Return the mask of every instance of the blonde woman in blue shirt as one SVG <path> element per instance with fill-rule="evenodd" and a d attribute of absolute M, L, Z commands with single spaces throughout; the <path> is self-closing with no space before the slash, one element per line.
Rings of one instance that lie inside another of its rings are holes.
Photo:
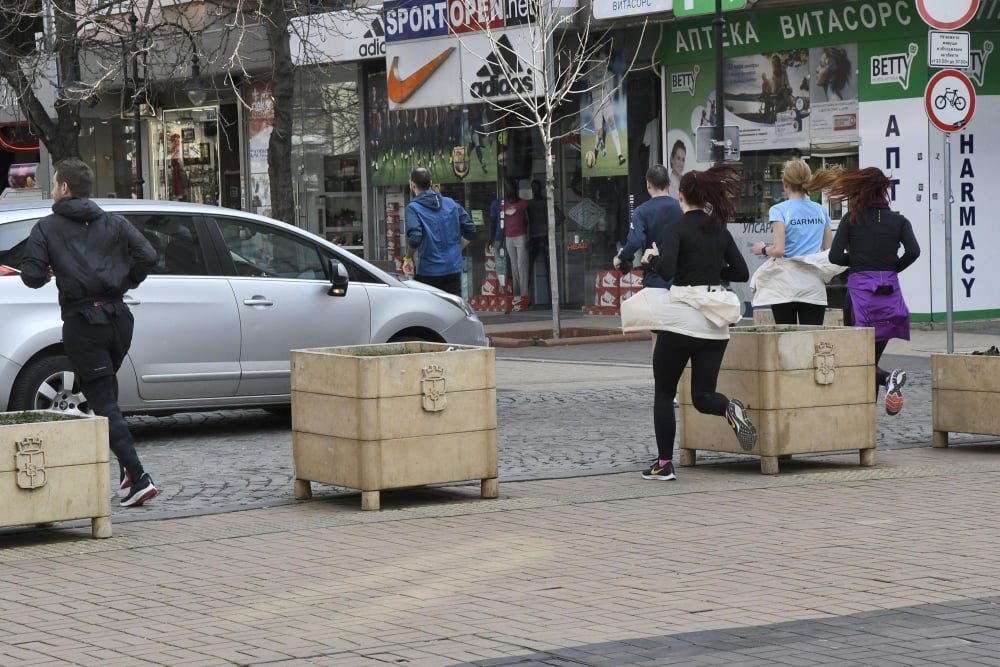
<path fill-rule="evenodd" d="M 830 218 L 825 208 L 809 198 L 809 194 L 830 185 L 842 173 L 839 167 L 817 171 L 814 175 L 805 160 L 797 159 L 784 162 L 782 173 L 782 184 L 785 200 L 769 208 L 769 218 L 773 236 L 772 243 L 758 242 L 753 247 L 754 254 L 777 259 L 761 266 L 751 281 L 753 307 L 770 306 L 776 324 L 796 324 L 823 325 L 827 301 L 825 284 L 832 277 L 826 252 L 832 244 L 833 236 Z"/>

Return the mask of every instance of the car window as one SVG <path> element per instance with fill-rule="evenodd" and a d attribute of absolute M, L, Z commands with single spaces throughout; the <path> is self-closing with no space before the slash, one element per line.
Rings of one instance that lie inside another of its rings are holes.
<path fill-rule="evenodd" d="M 153 214 L 137 213 L 128 213 L 127 217 L 132 223 L 146 238 L 157 253 L 157 267 L 153 273 L 176 275 L 205 275 L 207 272 L 199 238 L 193 217 L 182 215 L 157 213 Z"/>
<path fill-rule="evenodd" d="M 327 276 L 322 258 L 316 245 L 296 235 L 255 222 L 217 217 L 217 222 L 228 251 L 235 265 L 237 275 L 246 276 L 311 280 L 326 280 Z"/>
<path fill-rule="evenodd" d="M 10 222 L 0 225 L 0 264 L 19 269 L 23 256 L 23 251 L 30 233 L 36 223 L 37 219 Z"/>

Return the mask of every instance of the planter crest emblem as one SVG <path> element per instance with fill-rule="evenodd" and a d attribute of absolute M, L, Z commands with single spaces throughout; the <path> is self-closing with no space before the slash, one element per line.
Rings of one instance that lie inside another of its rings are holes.
<path fill-rule="evenodd" d="M 45 486 L 47 479 L 45 468 L 45 460 L 41 438 L 29 438 L 15 442 L 16 451 L 15 456 L 18 487 L 24 489 L 33 489 Z"/>
<path fill-rule="evenodd" d="M 421 383 L 422 395 L 422 406 L 425 411 L 430 412 L 442 411 L 447 407 L 446 384 L 443 367 L 432 364 L 422 369 L 422 379 Z"/>
<path fill-rule="evenodd" d="M 821 341 L 815 345 L 814 363 L 815 373 L 815 383 L 822 385 L 827 385 L 834 383 L 836 369 L 835 364 L 834 345 L 826 341 Z"/>

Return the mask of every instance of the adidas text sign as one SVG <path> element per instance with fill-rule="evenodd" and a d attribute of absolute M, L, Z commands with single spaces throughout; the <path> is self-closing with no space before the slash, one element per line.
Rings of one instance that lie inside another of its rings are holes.
<path fill-rule="evenodd" d="M 527 72 L 507 34 L 503 34 L 497 40 L 494 47 L 485 59 L 485 63 L 476 73 L 477 80 L 470 85 L 470 92 L 474 98 L 494 98 L 534 92 L 534 81 L 532 76 Z"/>

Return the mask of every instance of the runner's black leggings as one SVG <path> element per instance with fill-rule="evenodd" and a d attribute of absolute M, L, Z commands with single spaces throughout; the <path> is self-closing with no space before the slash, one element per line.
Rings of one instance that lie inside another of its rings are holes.
<path fill-rule="evenodd" d="M 772 304 L 771 309 L 775 324 L 788 325 L 824 325 L 826 306 L 821 304 L 814 304 L 799 302 L 788 302 L 779 304 Z"/>
<path fill-rule="evenodd" d="M 672 460 L 676 430 L 676 423 L 673 401 L 680 378 L 689 359 L 692 367 L 691 378 L 691 392 L 694 406 L 699 412 L 721 416 L 725 414 L 729 401 L 728 397 L 716 391 L 717 380 L 723 357 L 728 343 L 727 339 L 703 339 L 671 332 L 655 331 L 656 342 L 653 354 L 654 392 L 654 428 L 659 459 Z"/>

